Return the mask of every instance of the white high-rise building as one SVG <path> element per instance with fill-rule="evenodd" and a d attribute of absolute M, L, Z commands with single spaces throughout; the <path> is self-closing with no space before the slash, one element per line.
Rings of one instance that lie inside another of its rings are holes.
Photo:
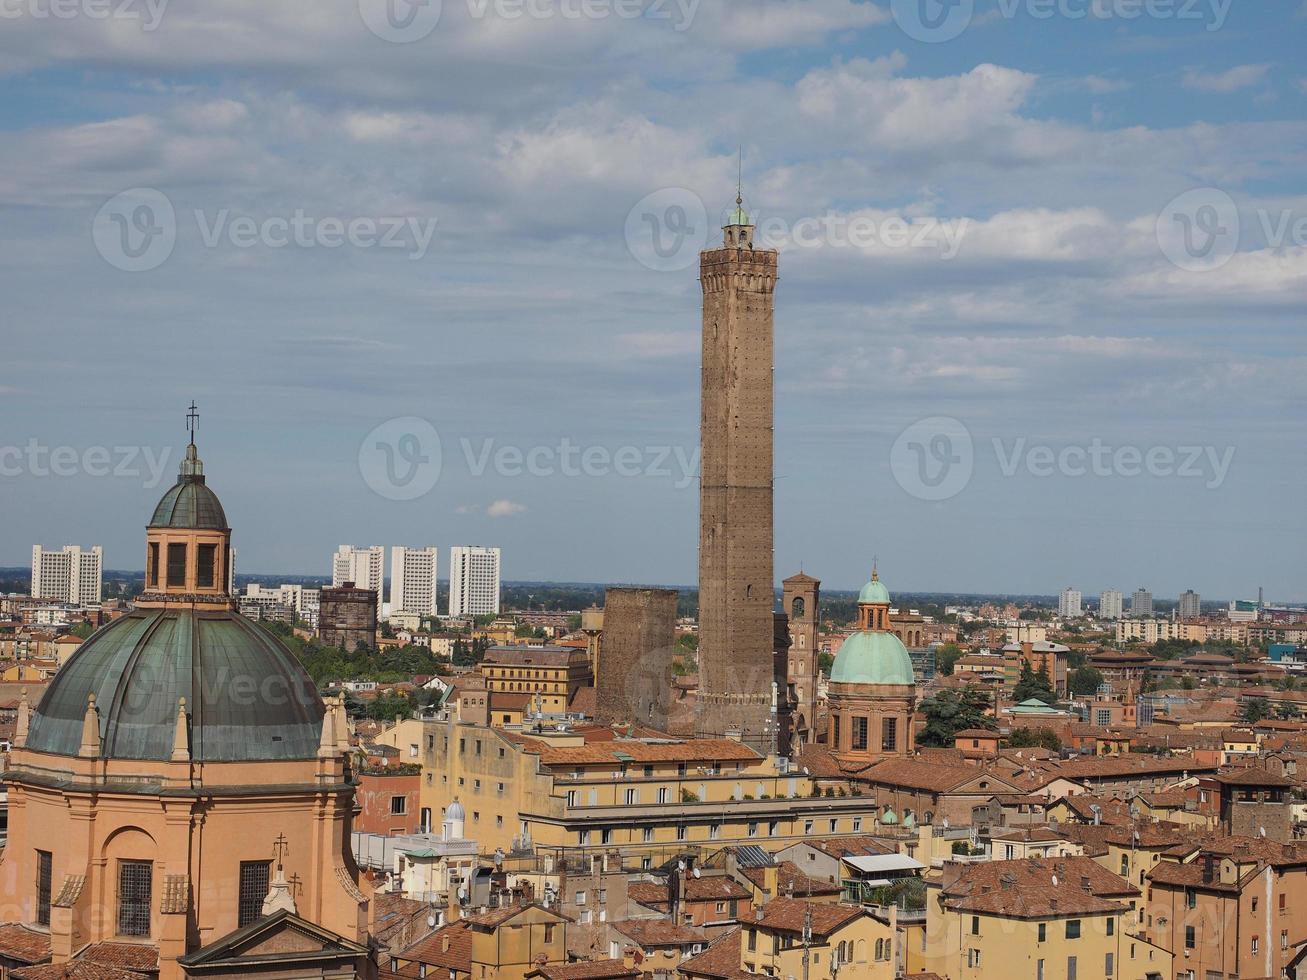
<path fill-rule="evenodd" d="M 1079 618 L 1082 614 L 1082 593 L 1078 590 L 1068 587 L 1061 592 L 1059 600 L 1058 613 L 1061 618 Z"/>
<path fill-rule="evenodd" d="M 409 613 L 425 616 L 437 616 L 438 549 L 434 547 L 420 548 L 409 548 L 401 546 L 391 546 L 390 599 L 389 611 L 391 615 L 398 613 Z"/>
<path fill-rule="evenodd" d="M 1123 594 L 1117 590 L 1105 590 L 1100 594 L 1098 613 L 1098 618 L 1105 620 L 1117 620 L 1122 617 L 1123 609 Z"/>
<path fill-rule="evenodd" d="M 1141 587 L 1132 594 L 1130 609 L 1131 615 L 1137 617 L 1151 617 L 1153 613 L 1153 594 L 1145 588 Z"/>
<path fill-rule="evenodd" d="M 341 544 L 333 557 L 332 576 L 333 587 L 339 587 L 352 582 L 356 588 L 374 590 L 377 596 L 377 608 L 380 613 L 383 598 L 384 580 L 384 546 L 375 546 L 364 548 Z"/>
<path fill-rule="evenodd" d="M 498 614 L 500 610 L 500 563 L 501 553 L 499 548 L 464 546 L 453 546 L 450 551 L 450 579 L 449 616 Z"/>
<path fill-rule="evenodd" d="M 32 550 L 31 595 L 35 598 L 53 599 L 75 605 L 99 604 L 102 598 L 103 555 L 101 546 L 96 546 L 84 551 L 80 546 L 66 546 L 60 551 L 49 551 L 36 544 Z"/>
<path fill-rule="evenodd" d="M 1178 603 L 1178 617 L 1183 620 L 1190 619 L 1196 619 L 1201 617 L 1201 596 L 1192 590 L 1188 590 L 1180 595 Z"/>

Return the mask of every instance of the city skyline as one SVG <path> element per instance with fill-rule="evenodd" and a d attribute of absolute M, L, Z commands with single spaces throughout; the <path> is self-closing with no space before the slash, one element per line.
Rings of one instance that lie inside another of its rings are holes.
<path fill-rule="evenodd" d="M 1167 591 L 1236 596 L 1259 580 L 1283 597 L 1307 597 L 1307 570 L 1283 543 L 1304 532 L 1296 498 L 1307 472 L 1301 453 L 1304 338 L 1285 326 L 1301 320 L 1304 246 L 1272 239 L 1302 216 L 1299 157 L 1307 136 L 1293 37 L 1302 19 L 1273 5 L 1237 5 L 1220 24 L 1131 20 L 1128 33 L 1109 22 L 990 16 L 947 44 L 909 37 L 880 4 L 826 1 L 767 5 L 774 18 L 755 25 L 705 5 L 682 33 L 663 23 L 495 25 L 450 10 L 423 44 L 389 45 L 369 33 L 354 9 L 314 12 L 322 49 L 306 52 L 265 12 L 170 8 L 151 45 L 121 46 L 91 21 L 46 34 L 15 20 L 0 42 L 17 68 L 3 77 L 5 209 L 9 375 L 0 388 L 9 434 L 0 443 L 9 525 L 0 531 L 0 554 L 19 562 L 34 537 L 101 541 L 110 555 L 138 547 L 99 515 L 129 514 L 155 491 L 147 447 L 168 479 L 186 442 L 180 422 L 157 406 L 200 401 L 205 447 L 236 490 L 244 568 L 309 568 L 339 540 L 500 540 L 525 578 L 686 581 L 694 579 L 697 482 L 681 465 L 697 448 L 698 288 L 666 217 L 690 214 L 689 262 L 733 202 L 742 149 L 744 202 L 782 251 L 787 277 L 776 301 L 776 575 L 808 566 L 834 586 L 857 587 L 869 553 L 893 556 L 897 588 L 1044 591 L 1062 577 L 1068 549 L 1084 589 L 1144 579 Z M 297 209 L 312 217 L 437 220 L 427 251 L 233 244 L 233 221 L 293 218 Z M 158 268 L 126 272 L 101 255 L 91 231 L 99 211 L 133 187 L 165 194 L 178 220 L 174 250 Z M 381 495 L 360 472 L 360 451 L 374 430 L 402 419 L 425 419 L 440 435 L 444 463 L 437 483 L 417 499 Z M 1228 263 L 1204 272 L 1178 266 L 1154 232 L 1175 200 L 1208 187 L 1235 201 L 1244 233 Z M 912 493 L 901 480 L 939 434 L 937 419 L 957 420 L 973 447 L 966 486 L 943 501 Z M 936 220 L 961 236 L 951 257 L 934 248 L 848 245 L 847 224 L 856 217 Z M 66 350 L 97 366 L 97 383 L 72 400 L 35 380 L 66 370 Z M 610 454 L 601 476 L 565 476 L 565 444 Z M 546 475 L 517 475 L 496 453 L 551 451 Z M 528 77 L 469 68 L 468 46 L 497 51 Z M 92 446 L 140 476 L 90 476 Z M 625 446 L 659 475 L 619 476 L 613 456 Z M 646 215 L 664 230 L 670 259 L 650 258 Z M 44 475 L 58 447 L 75 451 L 74 476 Z M 1165 475 L 1145 475 L 1135 456 L 1172 452 Z M 1105 446 L 1108 476 L 1059 453 L 1089 454 Z M 249 63 L 250 31 L 265 39 L 262 68 Z M 205 377 L 182 371 L 178 352 L 205 361 Z M 151 362 L 151 398 L 139 399 L 142 359 Z M 92 323 L 80 303 L 90 293 L 102 298 Z M 799 228 L 817 229 L 812 247 L 794 241 Z"/>

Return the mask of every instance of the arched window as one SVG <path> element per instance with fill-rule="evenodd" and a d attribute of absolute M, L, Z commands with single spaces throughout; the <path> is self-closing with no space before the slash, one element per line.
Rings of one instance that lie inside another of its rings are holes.
<path fill-rule="evenodd" d="M 792 602 L 791 611 L 791 618 L 797 620 L 803 619 L 806 611 L 806 604 L 803 597 L 795 597 Z"/>

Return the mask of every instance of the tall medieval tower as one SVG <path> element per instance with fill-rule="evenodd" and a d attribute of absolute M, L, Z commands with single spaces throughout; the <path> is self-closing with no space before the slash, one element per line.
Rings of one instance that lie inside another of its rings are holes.
<path fill-rule="evenodd" d="M 702 251 L 701 514 L 699 561 L 700 682 L 695 733 L 703 737 L 738 733 L 744 742 L 764 754 L 776 751 L 776 703 L 774 690 L 773 495 L 773 298 L 777 277 L 777 251 L 754 249 L 754 227 L 739 198 L 725 228 L 723 247 Z"/>

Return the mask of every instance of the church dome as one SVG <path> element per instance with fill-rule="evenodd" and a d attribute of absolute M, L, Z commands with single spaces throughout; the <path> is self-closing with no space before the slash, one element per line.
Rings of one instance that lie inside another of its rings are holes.
<path fill-rule="evenodd" d="M 851 636 L 841 645 L 831 670 L 830 681 L 836 683 L 890 685 L 913 685 L 915 681 L 911 660 L 903 643 L 893 633 L 862 631 Z"/>
<path fill-rule="evenodd" d="M 216 494 L 205 485 L 202 476 L 197 479 L 183 477 L 165 493 L 156 507 L 149 527 L 196 528 L 227 530 L 227 520 L 222 506 Z"/>
<path fill-rule="evenodd" d="M 109 624 L 90 637 L 57 673 L 32 714 L 26 746 L 27 750 L 77 756 L 89 698 L 93 694 L 99 715 L 100 757 L 168 761 L 173 754 L 179 699 L 185 697 L 190 731 L 190 757 L 196 761 L 222 762 L 303 759 L 313 758 L 319 746 L 325 708 L 314 683 L 290 651 L 271 634 L 232 611 L 141 607 Z"/>
<path fill-rule="evenodd" d="M 206 484 L 202 463 L 197 455 L 193 441 L 187 448 L 187 455 L 181 466 L 177 482 L 160 499 L 148 526 L 152 528 L 171 528 L 229 530 L 224 510 L 217 496 Z"/>
<path fill-rule="evenodd" d="M 874 574 L 872 579 L 859 591 L 858 604 L 890 604 L 890 596 L 886 587 Z"/>

